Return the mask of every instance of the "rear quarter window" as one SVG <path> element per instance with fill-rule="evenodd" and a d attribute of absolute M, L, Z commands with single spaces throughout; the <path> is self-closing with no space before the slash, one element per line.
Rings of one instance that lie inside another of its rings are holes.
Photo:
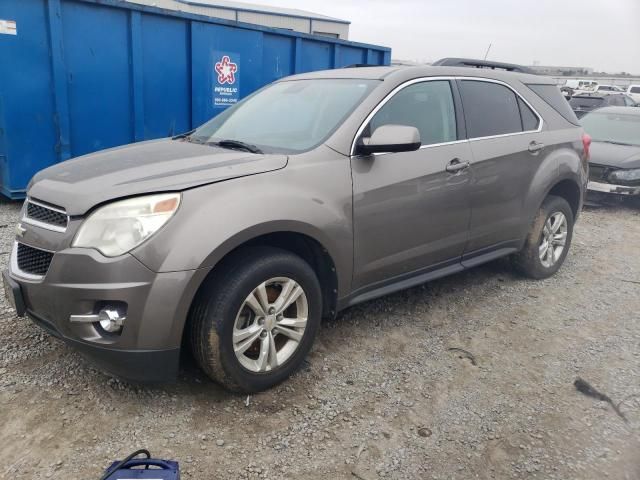
<path fill-rule="evenodd" d="M 577 126 L 581 125 L 571 108 L 571 107 L 556 85 L 546 84 L 527 84 L 527 87 L 531 89 L 538 96 L 569 122 Z"/>

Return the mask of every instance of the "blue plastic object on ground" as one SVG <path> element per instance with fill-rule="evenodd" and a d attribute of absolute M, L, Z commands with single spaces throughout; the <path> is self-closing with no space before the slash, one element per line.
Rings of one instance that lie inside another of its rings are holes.
<path fill-rule="evenodd" d="M 21 198 L 30 179 L 37 171 L 63 160 L 99 150 L 143 140 L 164 137 L 189 131 L 264 85 L 291 74 L 358 64 L 389 65 L 391 52 L 388 48 L 174 11 L 116 0 L 0 0 L 0 193 L 13 198 Z"/>

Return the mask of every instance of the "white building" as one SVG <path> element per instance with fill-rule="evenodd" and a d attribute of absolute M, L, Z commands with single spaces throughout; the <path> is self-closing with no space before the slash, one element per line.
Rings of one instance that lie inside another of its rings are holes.
<path fill-rule="evenodd" d="M 133 3 L 155 6 L 161 8 L 197 14 L 234 21 L 260 25 L 269 27 L 286 29 L 309 34 L 325 36 L 347 40 L 349 33 L 349 21 L 339 19 L 302 10 L 275 7 L 225 0 L 127 0 Z"/>

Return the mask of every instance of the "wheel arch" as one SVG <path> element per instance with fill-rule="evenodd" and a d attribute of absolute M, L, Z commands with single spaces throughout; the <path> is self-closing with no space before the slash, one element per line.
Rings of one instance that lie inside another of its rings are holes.
<path fill-rule="evenodd" d="M 582 204 L 582 192 L 577 180 L 566 178 L 559 181 L 549 189 L 542 201 L 550 195 L 558 196 L 565 199 L 570 205 L 575 220 L 579 215 Z"/>
<path fill-rule="evenodd" d="M 224 261 L 233 261 L 233 257 L 239 254 L 242 249 L 254 246 L 269 246 L 282 249 L 298 255 L 310 265 L 318 277 L 322 292 L 323 310 L 322 314 L 323 318 L 330 318 L 336 315 L 339 287 L 341 283 L 335 258 L 327 244 L 313 234 L 313 227 L 305 229 L 303 225 L 295 225 L 291 221 L 284 224 L 276 224 L 255 226 L 237 234 L 215 249 L 203 263 L 202 268 L 197 270 L 205 273 L 194 278 L 194 284 L 183 300 L 185 304 L 184 315 L 178 327 L 183 347 L 189 328 L 189 319 L 193 304 L 206 281 L 218 270 Z"/>

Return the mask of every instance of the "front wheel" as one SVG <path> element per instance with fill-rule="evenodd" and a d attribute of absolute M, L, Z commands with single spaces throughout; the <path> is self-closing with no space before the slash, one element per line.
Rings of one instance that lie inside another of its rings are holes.
<path fill-rule="evenodd" d="M 567 201 L 563 198 L 550 195 L 544 201 L 532 225 L 522 250 L 515 255 L 514 259 L 516 267 L 525 275 L 536 279 L 548 278 L 557 272 L 562 265 L 567 255 L 572 240 L 574 221 L 573 211 Z"/>
<path fill-rule="evenodd" d="M 196 361 L 208 376 L 231 390 L 248 393 L 268 389 L 290 376 L 301 364 L 311 347 L 320 323 L 322 303 L 320 286 L 313 270 L 302 258 L 283 250 L 266 247 L 256 247 L 247 249 L 227 260 L 202 287 L 191 314 L 191 344 Z"/>

